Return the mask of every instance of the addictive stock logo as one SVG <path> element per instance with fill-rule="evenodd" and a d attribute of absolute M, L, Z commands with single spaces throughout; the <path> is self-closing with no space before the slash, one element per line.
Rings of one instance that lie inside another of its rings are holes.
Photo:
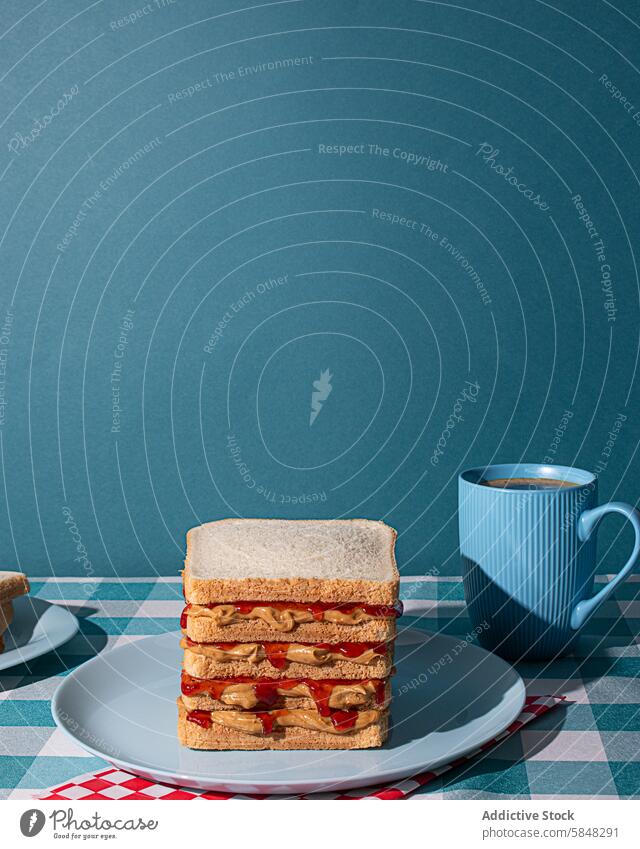
<path fill-rule="evenodd" d="M 311 427 L 319 414 L 324 403 L 327 399 L 332 390 L 331 380 L 333 376 L 327 368 L 326 370 L 322 371 L 318 380 L 313 381 L 313 390 L 311 398 L 311 409 L 309 421 L 309 426 Z"/>
<path fill-rule="evenodd" d="M 23 813 L 20 819 L 20 829 L 23 836 L 28 837 L 36 836 L 43 829 L 45 822 L 45 815 L 43 811 L 38 809 L 29 809 Z"/>

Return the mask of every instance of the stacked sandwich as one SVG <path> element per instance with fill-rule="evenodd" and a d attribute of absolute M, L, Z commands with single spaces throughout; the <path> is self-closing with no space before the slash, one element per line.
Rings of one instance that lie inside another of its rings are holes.
<path fill-rule="evenodd" d="M 202 525 L 188 532 L 183 585 L 186 604 L 181 620 L 184 653 L 178 726 L 179 741 L 185 746 L 198 749 L 351 749 L 381 746 L 387 737 L 396 618 L 401 612 L 398 600 L 399 578 L 394 557 L 395 531 L 383 523 L 366 520 L 272 520 L 232 519 Z"/>
<path fill-rule="evenodd" d="M 24 574 L 16 572 L 0 571 L 0 653 L 5 650 L 4 634 L 11 624 L 13 620 L 13 601 L 17 598 L 28 593 L 30 588 L 28 579 Z"/>

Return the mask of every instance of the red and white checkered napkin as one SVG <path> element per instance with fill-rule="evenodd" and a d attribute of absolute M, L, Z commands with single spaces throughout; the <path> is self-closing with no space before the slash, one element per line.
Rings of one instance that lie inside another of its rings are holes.
<path fill-rule="evenodd" d="M 262 795 L 250 796 L 238 794 L 208 791 L 200 791 L 188 788 L 156 783 L 121 770 L 111 768 L 94 774 L 88 773 L 60 786 L 49 790 L 38 799 L 43 800 L 181 800 L 202 799 L 225 800 L 233 798 L 247 798 L 264 799 L 270 797 Z M 472 752 L 434 770 L 384 786 L 361 788 L 343 792 L 323 793 L 321 798 L 340 799 L 362 799 L 366 798 L 391 799 L 404 799 L 415 790 L 427 784 L 444 773 L 467 762 L 501 742 L 507 737 L 517 732 L 526 724 L 566 700 L 565 696 L 528 696 L 522 711 L 516 720 L 500 734 Z M 309 796 L 298 796 L 294 798 L 309 798 Z"/>

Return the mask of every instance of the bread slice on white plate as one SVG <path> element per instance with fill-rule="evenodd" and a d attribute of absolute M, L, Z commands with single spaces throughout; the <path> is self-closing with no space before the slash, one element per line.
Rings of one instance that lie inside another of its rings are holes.
<path fill-rule="evenodd" d="M 11 601 L 2 601 L 0 604 L 0 634 L 4 633 L 12 623 L 13 619 L 13 606 Z"/>
<path fill-rule="evenodd" d="M 359 601 L 375 605 L 393 605 L 398 598 L 399 577 L 394 555 L 396 531 L 383 522 L 364 519 L 330 520 L 227 519 L 204 524 L 190 530 L 187 535 L 187 552 L 183 574 L 185 598 L 189 603 L 202 605 L 245 600 L 346 602 Z"/>
<path fill-rule="evenodd" d="M 29 592 L 30 588 L 28 579 L 24 573 L 0 570 L 0 602 L 10 601 Z"/>

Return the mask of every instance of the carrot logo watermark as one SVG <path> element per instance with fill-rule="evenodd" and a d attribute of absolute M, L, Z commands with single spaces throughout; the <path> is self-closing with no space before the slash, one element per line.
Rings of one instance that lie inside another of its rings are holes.
<path fill-rule="evenodd" d="M 45 823 L 45 815 L 43 811 L 39 809 L 29 809 L 23 813 L 20 819 L 20 829 L 23 836 L 28 837 L 36 836 L 42 829 Z"/>
<path fill-rule="evenodd" d="M 313 381 L 313 390 L 311 398 L 311 409 L 309 421 L 309 427 L 313 425 L 324 404 L 332 390 L 331 380 L 333 376 L 328 369 L 322 371 L 318 380 Z"/>

